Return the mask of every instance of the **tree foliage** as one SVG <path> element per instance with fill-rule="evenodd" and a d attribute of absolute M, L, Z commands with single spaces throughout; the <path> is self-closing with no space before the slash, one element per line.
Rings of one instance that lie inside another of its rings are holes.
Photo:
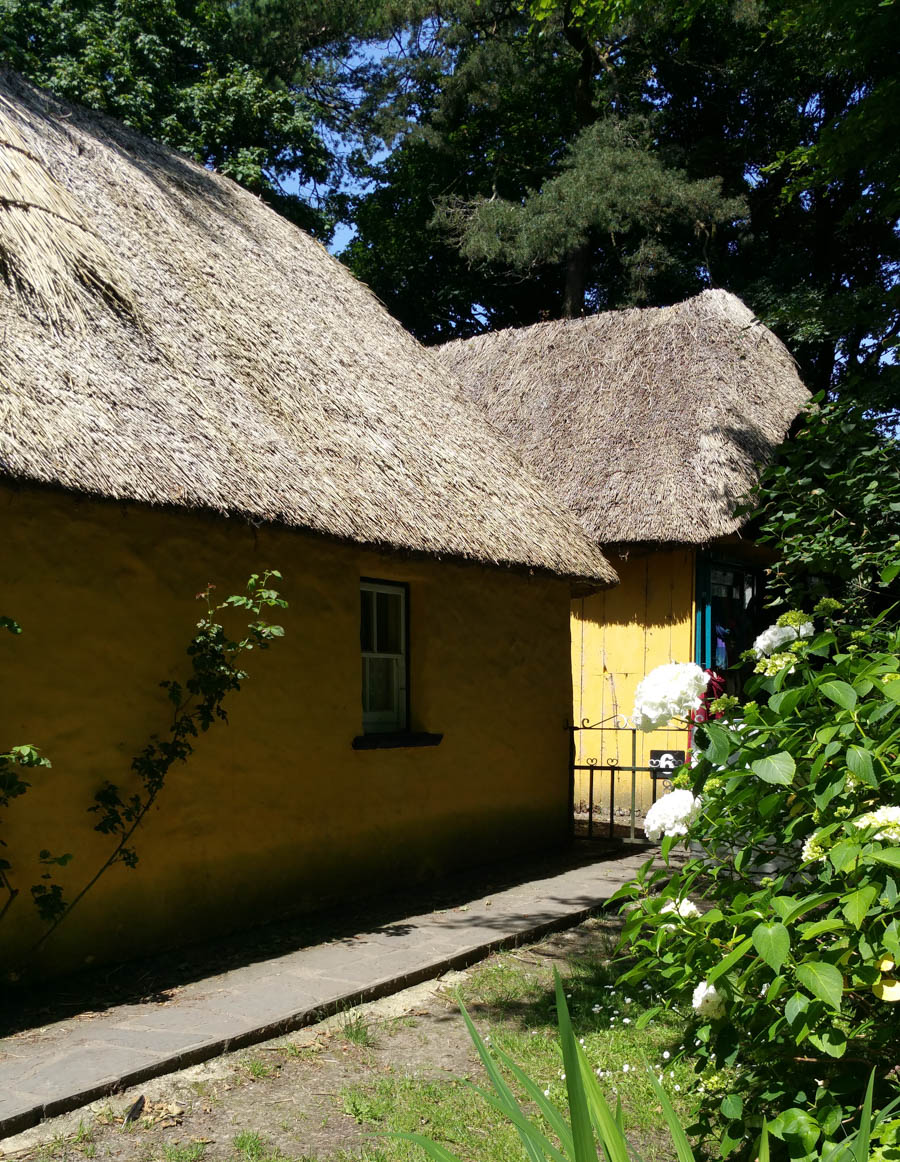
<path fill-rule="evenodd" d="M 350 22 L 351 5 L 328 4 L 328 20 L 323 24 L 323 4 L 311 0 L 289 5 L 260 0 L 231 4 L 224 0 L 0 0 L 0 52 L 7 64 L 58 95 L 99 110 L 233 178 L 261 196 L 294 221 L 327 236 L 332 224 L 318 205 L 298 191 L 305 183 L 326 181 L 335 161 L 322 133 L 332 119 L 329 99 L 334 81 L 334 59 L 322 51 L 323 33 L 336 40 Z M 282 23 L 289 8 L 292 19 L 289 26 Z"/>
<path fill-rule="evenodd" d="M 584 310 L 672 302 L 711 284 L 734 290 L 787 340 L 813 390 L 840 390 L 889 409 L 898 397 L 895 355 L 900 316 L 897 157 L 891 117 L 894 62 L 899 44 L 896 0 L 801 0 L 785 6 L 761 0 L 583 0 L 579 3 L 452 0 L 416 23 L 398 27 L 395 52 L 388 47 L 373 66 L 357 122 L 365 145 L 354 172 L 372 185 L 348 209 L 359 230 L 344 257 L 406 324 L 427 341 Z"/>

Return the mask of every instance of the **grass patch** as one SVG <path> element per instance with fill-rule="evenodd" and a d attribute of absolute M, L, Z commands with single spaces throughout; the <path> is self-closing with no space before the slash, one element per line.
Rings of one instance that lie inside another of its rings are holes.
<path fill-rule="evenodd" d="M 574 1027 L 590 1062 L 594 1065 L 611 1107 L 621 1100 L 629 1139 L 646 1162 L 672 1162 L 672 1146 L 648 1073 L 653 1067 L 683 1121 L 690 1122 L 695 1106 L 695 1076 L 686 1062 L 674 1063 L 683 1043 L 683 1021 L 671 1014 L 659 1014 L 642 1030 L 636 1028 L 639 1015 L 653 1004 L 649 989 L 632 987 L 624 992 L 613 986 L 618 970 L 611 967 L 602 952 L 609 945 L 600 927 L 594 930 L 594 949 L 576 945 L 568 952 L 553 944 L 553 957 L 542 955 L 541 948 L 498 954 L 472 970 L 453 1000 L 464 1002 L 488 1045 L 503 1051 L 521 1066 L 559 1108 L 566 1112 L 566 1090 L 558 1039 L 552 975 L 554 964 L 561 970 Z M 517 1134 L 460 1078 L 436 1080 L 385 1076 L 370 1085 L 349 1087 L 342 1092 L 343 1110 L 359 1123 L 376 1131 L 407 1131 L 425 1134 L 462 1156 L 484 1162 L 506 1162 L 524 1157 Z M 361 1156 L 379 1162 L 421 1162 L 422 1153 L 410 1144 L 381 1139 Z M 486 1084 L 480 1064 L 473 1059 L 471 1078 L 477 1085 Z"/>
<path fill-rule="evenodd" d="M 358 1046 L 373 1047 L 377 1044 L 377 1038 L 372 1027 L 360 1012 L 355 1012 L 347 1015 L 342 1022 L 340 1031 L 343 1038 L 350 1043 Z"/>
<path fill-rule="evenodd" d="M 166 1162 L 198 1162 L 205 1150 L 205 1144 L 198 1142 L 183 1146 L 175 1145 L 164 1145 L 163 1150 L 163 1157 Z"/>
<path fill-rule="evenodd" d="M 275 1069 L 260 1058 L 251 1057 L 246 1059 L 241 1062 L 241 1069 L 244 1070 L 249 1077 L 255 1080 L 262 1080 L 271 1076 Z"/>
<path fill-rule="evenodd" d="M 255 1131 L 242 1131 L 233 1138 L 233 1145 L 236 1151 L 248 1162 L 259 1162 L 266 1150 L 265 1144 L 260 1134 Z"/>

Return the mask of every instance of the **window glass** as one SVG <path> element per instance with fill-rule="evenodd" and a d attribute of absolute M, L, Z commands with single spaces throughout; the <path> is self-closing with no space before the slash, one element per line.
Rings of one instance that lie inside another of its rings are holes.
<path fill-rule="evenodd" d="M 402 652 L 402 639 L 401 618 L 402 598 L 399 592 L 395 593 L 377 592 L 376 596 L 376 652 L 398 654 Z"/>
<path fill-rule="evenodd" d="M 366 579 L 361 583 L 360 617 L 361 671 L 363 726 L 365 731 L 393 731 L 406 729 L 407 720 L 406 587 L 399 584 Z"/>
<path fill-rule="evenodd" d="M 373 657 L 364 659 L 366 667 L 364 693 L 364 709 L 371 713 L 398 713 L 398 692 L 397 669 L 400 663 L 399 659 Z"/>

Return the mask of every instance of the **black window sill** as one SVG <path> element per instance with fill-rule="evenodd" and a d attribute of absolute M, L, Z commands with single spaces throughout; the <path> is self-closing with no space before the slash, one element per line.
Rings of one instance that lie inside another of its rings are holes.
<path fill-rule="evenodd" d="M 442 733 L 400 731 L 396 732 L 370 733 L 354 737 L 352 741 L 352 748 L 358 750 L 404 748 L 431 747 L 439 745 L 443 737 Z"/>

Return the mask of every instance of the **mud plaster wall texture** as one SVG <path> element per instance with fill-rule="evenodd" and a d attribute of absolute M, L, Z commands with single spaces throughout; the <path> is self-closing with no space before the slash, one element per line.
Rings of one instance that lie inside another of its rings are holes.
<path fill-rule="evenodd" d="M 135 837 L 138 867 L 113 867 L 25 968 L 31 974 L 57 973 L 179 944 L 270 917 L 278 917 L 563 841 L 567 833 L 568 736 L 564 728 L 571 706 L 568 583 L 478 566 L 376 553 L 273 526 L 254 528 L 240 520 L 86 499 L 59 491 L 0 487 L 4 550 L 0 564 L 0 612 L 21 622 L 23 634 L 0 636 L 0 693 L 4 745 L 28 742 L 40 747 L 54 765 L 32 772 L 32 789 L 11 803 L 0 822 L 15 885 L 22 889 L 0 926 L 0 964 L 13 969 L 42 930 L 27 889 L 39 880 L 38 852 L 43 848 L 75 857 L 57 877 L 71 897 L 110 852 L 110 839 L 96 833 L 88 810 L 105 779 L 129 789 L 131 761 L 154 733 L 165 734 L 172 712 L 159 682 L 189 675 L 186 648 L 202 608 L 194 596 L 211 580 L 222 597 L 242 590 L 250 573 L 275 566 L 290 607 L 270 617 L 284 625 L 286 638 L 245 658 L 250 677 L 226 705 L 230 721 L 200 736 L 189 764 L 173 767 L 164 791 Z M 437 747 L 358 751 L 350 743 L 361 731 L 359 577 L 406 581 L 410 584 L 411 728 L 445 734 Z"/>

